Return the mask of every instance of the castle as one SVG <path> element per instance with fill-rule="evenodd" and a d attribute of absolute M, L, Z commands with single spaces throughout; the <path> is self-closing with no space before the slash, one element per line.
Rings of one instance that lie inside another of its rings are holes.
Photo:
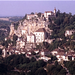
<path fill-rule="evenodd" d="M 24 41 L 21 41 L 21 46 L 22 45 L 24 46 L 26 43 L 34 43 L 32 44 L 37 43 L 37 44 L 41 43 L 47 39 L 48 39 L 48 36 L 50 36 L 52 32 L 53 31 L 49 29 L 48 26 L 50 22 L 48 20 L 49 16 L 50 18 L 55 17 L 56 17 L 56 9 L 54 9 L 54 12 L 50 11 L 45 11 L 44 15 L 42 12 L 40 17 L 36 14 L 38 13 L 32 14 L 27 14 L 27 19 L 21 20 L 19 22 L 17 30 L 16 28 L 15 30 L 14 25 L 12 22 L 10 28 L 10 32 L 9 37 L 12 37 L 15 33 L 18 37 L 18 38 L 22 39 L 19 37 L 24 37 L 22 38 L 26 40 Z M 19 42 L 17 40 L 17 44 L 18 46 L 18 42 L 20 45 L 20 40 Z M 25 44 L 24 45 L 22 43 L 24 43 L 25 42 Z M 21 47 L 22 49 L 22 46 Z"/>

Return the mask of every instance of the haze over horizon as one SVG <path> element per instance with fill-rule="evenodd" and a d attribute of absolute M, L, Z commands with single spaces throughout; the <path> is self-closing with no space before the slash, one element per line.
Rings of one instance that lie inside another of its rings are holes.
<path fill-rule="evenodd" d="M 36 13 L 34 12 L 40 13 L 38 12 L 44 13 L 46 11 L 53 11 L 54 9 L 55 7 L 57 11 L 59 8 L 60 12 L 64 13 L 62 12 L 71 13 L 72 13 L 73 16 L 75 13 L 75 8 L 74 10 L 75 5 L 75 1 L 0 1 L 0 16 L 25 16 L 25 14 L 29 14 L 32 12 Z"/>

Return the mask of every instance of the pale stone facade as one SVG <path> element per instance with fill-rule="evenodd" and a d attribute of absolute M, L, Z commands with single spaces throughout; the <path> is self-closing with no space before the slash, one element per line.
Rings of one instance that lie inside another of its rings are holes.
<path fill-rule="evenodd" d="M 48 21 L 49 16 L 50 17 L 56 17 L 56 9 L 55 7 L 54 12 L 50 11 L 45 11 L 44 16 Z"/>
<path fill-rule="evenodd" d="M 27 19 L 30 19 L 38 17 L 37 16 L 37 14 L 27 14 Z"/>
<path fill-rule="evenodd" d="M 36 43 L 40 43 L 44 41 L 45 41 L 46 37 L 47 38 L 45 29 L 43 28 L 38 29 L 36 32 L 34 32 L 36 39 Z"/>
<path fill-rule="evenodd" d="M 26 47 L 25 46 L 26 41 L 20 38 L 18 38 L 17 41 L 16 45 L 16 49 L 22 48 Z"/>
<path fill-rule="evenodd" d="M 31 34 L 27 35 L 27 43 L 35 43 L 36 39 L 35 40 L 35 35 L 34 34 Z"/>
<path fill-rule="evenodd" d="M 72 35 L 75 31 L 75 30 L 66 30 L 65 35 L 66 36 L 68 36 Z"/>

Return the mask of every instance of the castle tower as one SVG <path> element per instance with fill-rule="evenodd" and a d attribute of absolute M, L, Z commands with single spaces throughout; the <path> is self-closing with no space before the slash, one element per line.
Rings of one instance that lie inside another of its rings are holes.
<path fill-rule="evenodd" d="M 56 14 L 56 8 L 54 8 L 54 14 Z"/>
<path fill-rule="evenodd" d="M 56 17 L 56 8 L 54 8 L 54 14 Z"/>

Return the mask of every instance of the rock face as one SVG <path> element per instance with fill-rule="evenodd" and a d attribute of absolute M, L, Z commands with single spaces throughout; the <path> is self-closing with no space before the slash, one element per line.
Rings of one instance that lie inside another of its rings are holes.
<path fill-rule="evenodd" d="M 22 42 L 20 41 L 18 42 L 19 41 L 15 41 L 18 43 L 16 45 L 17 47 L 21 47 L 19 45 L 19 43 L 20 42 L 21 46 L 23 46 L 23 42 L 24 42 L 25 42 L 25 47 L 27 43 L 32 43 L 34 44 L 35 43 L 39 43 L 39 41 L 36 40 L 40 40 L 40 42 L 40 43 L 46 40 L 47 39 L 49 39 L 47 38 L 51 35 L 52 30 L 49 29 L 48 26 L 50 22 L 49 21 L 48 22 L 49 18 L 55 17 L 56 10 L 54 13 L 50 11 L 49 12 L 45 12 L 45 13 L 40 15 L 40 16 L 39 18 L 38 14 L 31 15 L 27 15 L 27 18 L 21 20 L 17 23 L 11 23 L 10 30 L 10 34 L 9 35 L 10 39 L 12 39 L 14 34 L 16 34 L 18 37 L 19 39 L 21 36 L 21 40 L 22 38 L 26 41 L 23 41 Z M 45 30 L 44 34 L 43 36 L 43 32 L 37 32 L 36 31 L 40 29 L 45 29 L 46 31 Z M 29 44 L 27 46 L 28 49 L 29 45 Z M 35 35 L 35 31 L 36 33 Z M 46 38 L 44 37 L 48 37 Z M 31 35 L 32 34 L 34 35 Z"/>
<path fill-rule="evenodd" d="M 43 28 L 47 29 L 48 27 L 49 22 L 48 21 L 44 21 L 44 19 L 42 18 L 33 18 L 35 19 L 26 20 L 26 18 L 23 22 L 22 20 L 18 22 L 20 23 L 19 24 L 17 30 L 14 29 L 14 25 L 12 23 L 10 27 L 10 32 L 9 36 L 13 36 L 13 34 L 15 34 L 19 37 L 23 36 L 27 36 L 28 34 L 33 33 L 39 29 L 39 28 Z"/>
<path fill-rule="evenodd" d="M 14 25 L 12 24 L 11 23 L 10 30 L 10 35 L 11 37 L 14 33 L 15 34 L 19 37 L 23 36 L 26 37 L 27 37 L 28 34 L 33 33 L 39 29 L 40 28 L 45 28 L 47 30 L 48 29 L 49 31 L 48 26 L 49 24 L 48 19 L 54 17 L 56 17 L 56 8 L 54 8 L 54 12 L 50 11 L 45 11 L 45 13 L 40 13 L 36 14 L 38 13 L 32 14 L 27 14 L 26 18 L 22 20 L 19 21 L 19 24 L 17 30 L 14 29 Z M 40 16 L 40 17 L 39 18 L 39 16 Z"/>

